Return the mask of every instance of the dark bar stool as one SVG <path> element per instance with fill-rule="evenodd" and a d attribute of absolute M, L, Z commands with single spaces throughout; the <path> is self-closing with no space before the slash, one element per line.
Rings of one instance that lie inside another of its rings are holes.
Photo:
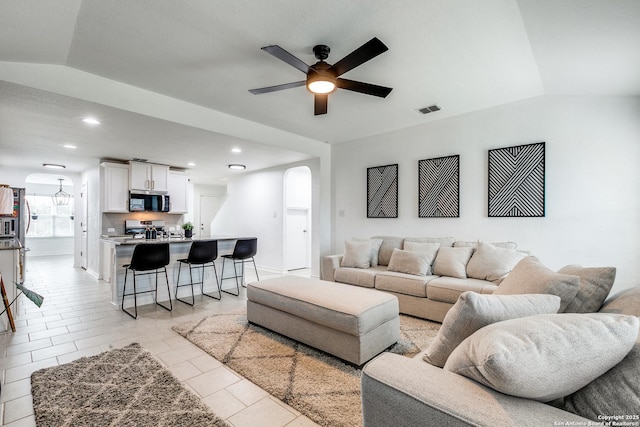
<path fill-rule="evenodd" d="M 221 286 L 218 279 L 216 267 L 214 262 L 218 255 L 218 244 L 217 240 L 209 240 L 205 241 L 193 241 L 187 258 L 178 260 L 179 264 L 179 268 L 175 294 L 175 299 L 193 307 L 195 300 L 193 286 L 197 284 L 201 284 L 201 294 L 217 300 L 221 299 Z M 218 297 L 204 292 L 204 279 L 205 267 L 209 266 L 213 266 L 216 283 L 218 290 Z M 192 301 L 190 302 L 178 298 L 178 287 L 191 286 Z M 182 264 L 188 264 L 190 276 L 190 283 L 179 285 L 180 273 Z M 193 282 L 192 269 L 200 267 L 200 282 Z"/>
<path fill-rule="evenodd" d="M 137 295 L 144 293 L 155 292 L 155 303 L 169 311 L 172 311 L 172 305 L 166 268 L 170 260 L 170 256 L 169 243 L 142 243 L 135 246 L 130 263 L 123 266 L 125 269 L 125 277 L 122 300 L 122 310 L 135 319 L 137 318 Z M 157 298 L 158 280 L 158 272 L 161 268 L 164 272 L 169 298 L 169 307 L 159 303 Z M 155 274 L 155 289 L 150 289 L 139 292 L 136 288 L 136 276 Z M 134 314 L 124 308 L 124 297 L 134 295 Z M 133 274 L 133 292 L 127 293 L 127 277 L 130 270 Z"/>
<path fill-rule="evenodd" d="M 237 239 L 232 255 L 222 255 L 223 261 L 221 280 L 230 279 L 235 278 L 236 281 L 237 293 L 233 293 L 228 291 L 223 290 L 221 291 L 238 297 L 240 291 L 238 279 L 240 276 L 242 279 L 242 286 L 245 287 L 244 282 L 244 263 L 250 259 L 253 263 L 256 272 L 256 276 L 259 280 L 258 272 L 256 266 L 254 258 L 257 252 L 257 238 L 247 238 L 243 239 Z M 232 260 L 233 262 L 235 276 L 224 277 L 224 268 L 226 259 Z M 241 271 L 241 275 L 238 275 L 236 267 L 238 263 L 242 266 Z"/>

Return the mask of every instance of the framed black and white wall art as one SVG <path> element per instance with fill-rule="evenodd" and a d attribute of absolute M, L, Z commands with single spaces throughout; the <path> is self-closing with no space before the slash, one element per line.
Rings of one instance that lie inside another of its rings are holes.
<path fill-rule="evenodd" d="M 398 164 L 387 165 L 367 168 L 367 218 L 398 218 Z"/>
<path fill-rule="evenodd" d="M 420 160 L 418 170 L 419 187 L 418 192 L 418 210 L 419 218 L 459 217 L 459 155 Z"/>
<path fill-rule="evenodd" d="M 488 163 L 488 217 L 545 217 L 545 142 L 489 150 Z"/>

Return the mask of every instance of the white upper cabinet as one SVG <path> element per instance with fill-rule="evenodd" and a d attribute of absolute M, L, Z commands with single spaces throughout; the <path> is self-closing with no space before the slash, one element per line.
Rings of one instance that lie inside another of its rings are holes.
<path fill-rule="evenodd" d="M 169 192 L 168 183 L 169 166 L 139 162 L 130 162 L 130 172 L 129 176 L 130 190 L 135 191 Z"/>
<path fill-rule="evenodd" d="M 170 200 L 170 209 L 169 213 L 183 214 L 188 212 L 188 203 L 187 199 L 188 185 L 188 175 L 184 172 L 171 170 L 168 175 L 168 185 Z"/>
<path fill-rule="evenodd" d="M 105 162 L 101 164 L 102 200 L 102 212 L 115 212 L 120 213 L 129 212 L 128 206 L 129 192 L 129 165 L 123 164 Z"/>

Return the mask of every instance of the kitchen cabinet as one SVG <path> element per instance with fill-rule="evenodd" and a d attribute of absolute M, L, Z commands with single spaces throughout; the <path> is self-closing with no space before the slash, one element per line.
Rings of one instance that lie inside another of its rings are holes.
<path fill-rule="evenodd" d="M 129 179 L 130 189 L 133 191 L 143 191 L 168 192 L 168 182 L 169 166 L 142 162 L 129 162 Z"/>
<path fill-rule="evenodd" d="M 169 171 L 168 180 L 168 188 L 170 199 L 170 209 L 169 213 L 183 214 L 188 212 L 188 202 L 187 198 L 188 186 L 188 177 L 185 172 L 177 171 Z"/>
<path fill-rule="evenodd" d="M 102 212 L 122 213 L 129 212 L 128 206 L 129 192 L 129 165 L 123 164 L 103 162 L 101 171 L 102 193 Z"/>

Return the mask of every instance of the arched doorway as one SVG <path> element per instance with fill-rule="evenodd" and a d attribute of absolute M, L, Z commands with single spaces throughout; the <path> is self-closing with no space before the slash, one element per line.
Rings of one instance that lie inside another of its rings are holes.
<path fill-rule="evenodd" d="M 312 187 L 311 170 L 306 166 L 300 166 L 288 169 L 285 173 L 285 222 L 284 226 L 285 258 L 285 267 L 287 271 L 311 268 L 311 239 Z"/>
<path fill-rule="evenodd" d="M 27 230 L 25 238 L 26 244 L 29 249 L 28 257 L 42 256 L 74 255 L 75 215 L 74 189 L 72 180 L 67 176 L 55 174 L 44 174 L 38 173 L 28 175 L 25 180 L 25 196 L 27 207 Z"/>

